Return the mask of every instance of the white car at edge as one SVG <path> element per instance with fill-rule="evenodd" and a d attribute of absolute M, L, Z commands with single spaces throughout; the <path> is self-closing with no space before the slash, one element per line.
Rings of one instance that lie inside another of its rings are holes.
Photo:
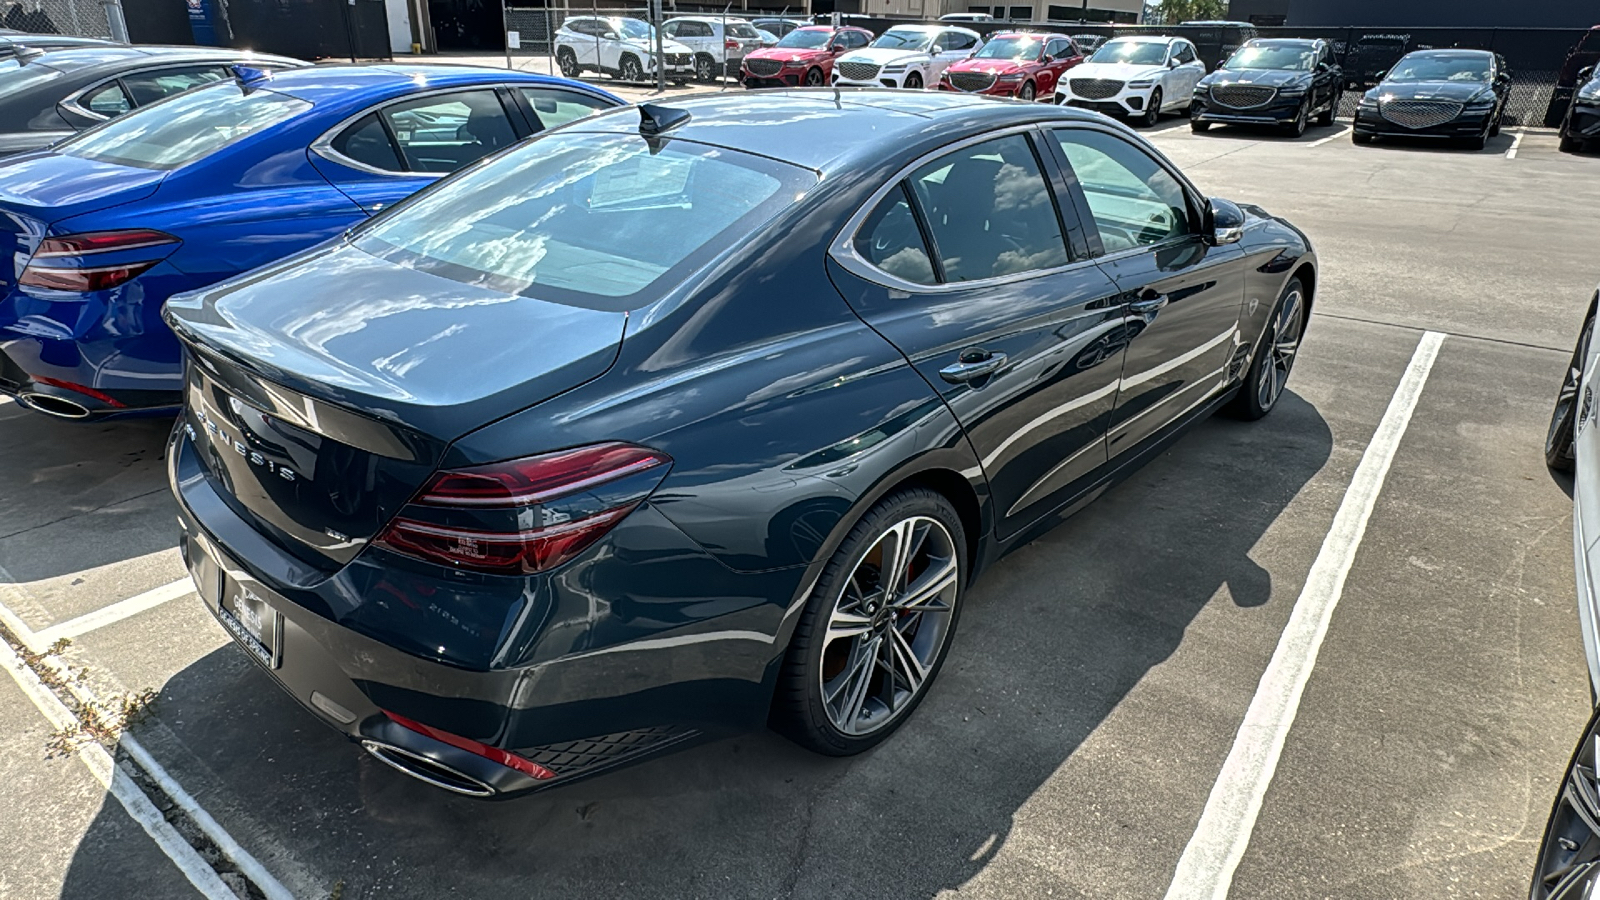
<path fill-rule="evenodd" d="M 584 71 L 596 71 L 631 82 L 641 82 L 656 76 L 655 33 L 647 22 L 629 17 L 583 16 L 568 16 L 555 35 L 555 56 L 562 74 L 568 78 L 575 78 Z M 695 75 L 694 54 L 690 47 L 664 37 L 662 51 L 666 58 L 663 62 L 667 78 L 681 84 Z"/>
<path fill-rule="evenodd" d="M 970 55 L 984 44 L 979 33 L 966 28 L 931 25 L 904 25 L 891 27 L 867 47 L 842 55 L 833 64 L 832 85 L 840 87 L 880 87 L 917 89 L 936 85 L 944 71 L 951 64 Z"/>
<path fill-rule="evenodd" d="M 1057 102 L 1131 118 L 1146 125 L 1153 125 L 1163 111 L 1188 111 L 1196 85 L 1207 72 L 1192 43 L 1185 39 L 1167 36 L 1116 37 L 1104 44 L 1086 61 L 1068 71 L 1057 87 Z"/>

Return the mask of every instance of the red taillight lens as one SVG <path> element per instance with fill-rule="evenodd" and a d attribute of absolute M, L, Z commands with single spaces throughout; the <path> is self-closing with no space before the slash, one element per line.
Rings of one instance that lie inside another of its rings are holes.
<path fill-rule="evenodd" d="M 725 50 L 737 50 L 740 48 L 740 44 L 737 40 L 727 39 L 725 42 Z"/>
<path fill-rule="evenodd" d="M 385 710 L 384 715 L 402 727 L 441 742 L 475 754 L 507 767 L 524 773 L 535 779 L 546 780 L 555 777 L 556 772 L 520 756 L 473 740 L 449 733 Z"/>
<path fill-rule="evenodd" d="M 131 229 L 121 231 L 99 232 L 54 237 L 44 240 L 19 278 L 19 285 L 62 291 L 87 292 L 106 290 L 122 285 L 144 273 L 171 254 L 181 241 L 163 232 L 146 229 Z M 96 265 L 97 257 L 142 250 L 137 260 Z M 71 258 L 82 260 L 82 265 L 66 265 L 59 262 Z"/>
<path fill-rule="evenodd" d="M 672 460 L 664 454 L 635 445 L 611 442 L 467 469 L 439 472 L 412 501 L 410 509 L 391 521 L 376 542 L 399 553 L 451 566 L 498 574 L 529 574 L 551 570 L 584 551 L 631 512 L 659 482 Z M 659 468 L 656 478 L 633 478 Z M 539 527 L 527 528 L 527 522 L 544 522 Z"/>

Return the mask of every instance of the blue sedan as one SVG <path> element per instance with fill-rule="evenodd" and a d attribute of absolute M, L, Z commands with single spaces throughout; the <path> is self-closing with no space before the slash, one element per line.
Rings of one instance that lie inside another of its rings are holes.
<path fill-rule="evenodd" d="M 104 124 L 44 151 L 0 161 L 0 389 L 40 412 L 74 420 L 172 412 L 181 402 L 181 349 L 159 314 L 168 296 L 220 282 L 324 241 L 446 175 L 527 136 L 623 103 L 608 93 L 571 81 L 505 70 L 420 66 L 321 67 L 272 73 L 237 68 L 235 78 L 193 90 Z"/>

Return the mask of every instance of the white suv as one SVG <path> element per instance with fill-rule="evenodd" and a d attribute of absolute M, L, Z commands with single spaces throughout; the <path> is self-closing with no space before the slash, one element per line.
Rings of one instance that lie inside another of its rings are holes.
<path fill-rule="evenodd" d="M 834 62 L 832 84 L 838 86 L 923 88 L 936 85 L 944 71 L 953 63 L 969 56 L 983 45 L 982 36 L 967 28 L 927 25 L 893 26 L 867 47 L 841 56 Z"/>
<path fill-rule="evenodd" d="M 1163 111 L 1181 111 L 1190 108 L 1195 85 L 1207 73 L 1192 43 L 1182 38 L 1160 36 L 1117 37 L 1102 45 L 1088 60 L 1069 70 L 1057 86 L 1057 102 L 1138 119 L 1143 124 L 1153 126 Z"/>
<path fill-rule="evenodd" d="M 654 78 L 656 72 L 655 37 L 650 25 L 642 20 L 624 17 L 572 16 L 565 20 L 555 36 L 556 60 L 564 76 L 574 78 L 585 71 L 596 71 L 633 82 Z M 693 54 L 689 47 L 663 36 L 664 69 L 668 78 L 680 84 L 686 83 L 694 74 Z"/>
<path fill-rule="evenodd" d="M 694 54 L 694 66 L 696 77 L 703 81 L 710 81 L 728 75 L 737 75 L 745 56 L 763 46 L 761 35 L 749 22 L 741 18 L 686 16 L 667 20 L 662 26 L 664 35 L 688 47 Z"/>

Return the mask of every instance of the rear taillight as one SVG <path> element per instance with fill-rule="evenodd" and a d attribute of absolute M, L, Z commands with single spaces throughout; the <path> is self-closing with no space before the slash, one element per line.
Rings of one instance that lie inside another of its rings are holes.
<path fill-rule="evenodd" d="M 130 281 L 170 256 L 180 243 L 179 239 L 163 232 L 146 229 L 86 233 L 48 238 L 42 242 L 19 278 L 19 285 L 62 291 L 89 292 L 112 289 Z"/>
<path fill-rule="evenodd" d="M 741 45 L 737 40 L 731 39 L 727 39 L 725 42 L 725 50 L 738 50 Z"/>
<path fill-rule="evenodd" d="M 414 732 L 485 758 L 528 775 L 534 779 L 547 780 L 555 777 L 555 772 L 526 758 L 477 741 L 447 732 L 385 710 L 384 715 L 397 724 Z"/>
<path fill-rule="evenodd" d="M 553 569 L 585 550 L 631 512 L 664 478 L 672 459 L 664 454 L 631 444 L 609 442 L 483 466 L 438 472 L 376 539 L 378 544 L 410 556 L 455 567 L 500 574 L 529 574 Z"/>

